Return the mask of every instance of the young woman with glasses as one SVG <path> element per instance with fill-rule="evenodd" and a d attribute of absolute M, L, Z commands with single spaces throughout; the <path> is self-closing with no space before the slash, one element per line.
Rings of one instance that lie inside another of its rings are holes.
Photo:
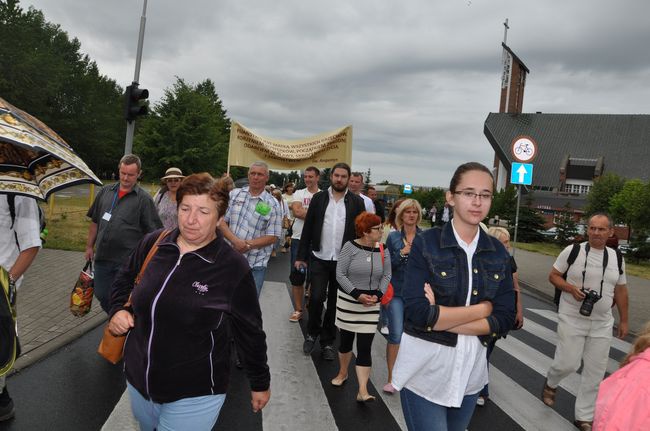
<path fill-rule="evenodd" d="M 504 334 L 513 327 L 515 316 L 515 296 L 508 252 L 497 239 L 488 235 L 479 226 L 489 212 L 494 185 L 490 169 L 479 163 L 471 162 L 458 166 L 452 178 L 445 199 L 454 212 L 454 218 L 441 228 L 429 229 L 416 236 L 411 245 L 403 290 L 405 309 L 404 331 L 392 377 L 392 385 L 399 390 L 405 420 L 409 430 L 425 431 L 442 430 L 465 430 L 470 422 L 479 393 L 488 380 L 486 349 L 490 339 Z"/>

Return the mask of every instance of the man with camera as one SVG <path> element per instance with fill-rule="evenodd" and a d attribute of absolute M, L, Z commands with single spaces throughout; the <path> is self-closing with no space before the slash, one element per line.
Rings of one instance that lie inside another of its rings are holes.
<path fill-rule="evenodd" d="M 555 262 L 549 276 L 549 282 L 562 291 L 558 312 L 558 339 L 554 360 L 548 372 L 542 395 L 543 402 L 550 407 L 554 405 L 557 387 L 564 378 L 578 370 L 582 358 L 583 366 L 575 406 L 575 426 L 582 431 L 591 431 L 595 402 L 600 382 L 603 378 L 608 364 L 610 346 L 612 338 L 614 319 L 612 312 L 613 304 L 617 306 L 620 319 L 617 334 L 618 338 L 624 338 L 628 331 L 628 297 L 624 262 L 618 258 L 614 249 L 606 247 L 607 239 L 613 235 L 613 222 L 607 214 L 597 213 L 590 217 L 588 225 L 588 242 L 580 244 L 579 252 L 573 264 L 567 262 L 573 246 L 569 246 L 562 251 Z"/>

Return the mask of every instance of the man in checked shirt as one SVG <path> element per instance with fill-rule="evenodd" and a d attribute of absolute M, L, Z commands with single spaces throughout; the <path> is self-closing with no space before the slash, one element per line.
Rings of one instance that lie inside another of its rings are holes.
<path fill-rule="evenodd" d="M 230 202 L 222 224 L 221 229 L 225 237 L 235 249 L 244 254 L 251 268 L 257 289 L 258 299 L 261 291 L 267 266 L 274 244 L 281 235 L 282 229 L 279 203 L 271 194 L 264 190 L 269 178 L 269 169 L 266 163 L 259 161 L 251 165 L 248 172 L 249 185 L 241 188 L 236 188 L 230 192 Z"/>

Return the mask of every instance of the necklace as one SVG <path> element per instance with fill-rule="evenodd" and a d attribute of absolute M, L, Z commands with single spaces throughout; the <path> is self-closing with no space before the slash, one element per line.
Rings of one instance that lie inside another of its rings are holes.
<path fill-rule="evenodd" d="M 359 245 L 361 245 L 361 249 L 362 249 L 366 257 L 366 261 L 370 263 L 372 260 L 373 248 L 365 243 L 365 241 L 358 241 Z M 370 251 L 366 250 L 366 248 L 370 248 Z"/>

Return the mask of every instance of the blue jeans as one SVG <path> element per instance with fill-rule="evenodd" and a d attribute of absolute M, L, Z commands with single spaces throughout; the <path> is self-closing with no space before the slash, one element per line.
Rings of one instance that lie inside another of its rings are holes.
<path fill-rule="evenodd" d="M 259 266 L 261 267 L 255 267 L 251 268 L 252 273 L 255 283 L 257 291 L 257 296 L 259 300 L 264 281 L 266 269 L 266 267 L 263 267 Z"/>
<path fill-rule="evenodd" d="M 113 281 L 121 265 L 122 264 L 109 261 L 94 261 L 94 296 L 98 299 L 103 310 L 108 314 L 111 307 L 111 289 Z"/>
<path fill-rule="evenodd" d="M 385 311 L 388 315 L 388 328 L 389 330 L 388 343 L 393 344 L 400 344 L 403 331 L 404 319 L 404 302 L 402 297 L 394 296 L 392 300 L 389 303 Z"/>
<path fill-rule="evenodd" d="M 476 401 L 479 394 L 467 395 L 464 397 L 460 408 L 454 408 L 442 406 L 431 402 L 417 395 L 404 387 L 400 392 L 401 404 L 406 424 L 409 431 L 462 431 L 466 430 L 476 406 Z"/>
<path fill-rule="evenodd" d="M 139 423 L 141 431 L 169 431 L 185 429 L 190 430 L 211 430 L 216 422 L 226 397 L 225 394 L 212 395 L 186 398 L 173 402 L 160 404 L 146 399 L 132 386 L 127 381 L 127 386 L 130 398 L 133 415 Z"/>

